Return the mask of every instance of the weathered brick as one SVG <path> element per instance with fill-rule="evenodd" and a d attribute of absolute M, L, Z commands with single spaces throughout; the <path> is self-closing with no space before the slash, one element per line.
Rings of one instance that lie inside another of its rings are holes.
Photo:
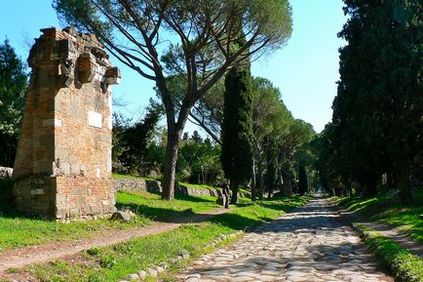
<path fill-rule="evenodd" d="M 65 220 L 90 216 L 102 216 L 113 212 L 115 201 L 113 196 L 110 166 L 111 144 L 111 127 L 109 123 L 111 115 L 111 91 L 109 84 L 116 84 L 120 78 L 119 70 L 111 66 L 100 42 L 92 35 L 80 35 L 72 27 L 61 30 L 50 28 L 41 30 L 43 34 L 32 47 L 28 61 L 32 73 L 14 168 L 15 188 L 17 207 L 20 211 L 54 219 Z"/>

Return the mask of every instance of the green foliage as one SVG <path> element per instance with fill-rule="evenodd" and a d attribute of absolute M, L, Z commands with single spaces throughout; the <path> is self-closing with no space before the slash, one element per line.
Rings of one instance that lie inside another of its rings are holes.
<path fill-rule="evenodd" d="M 358 182 L 358 191 L 366 195 L 375 195 L 377 183 L 384 173 L 394 180 L 390 185 L 399 188 L 402 192 L 402 198 L 405 203 L 412 202 L 410 176 L 415 168 L 422 164 L 418 160 L 422 152 L 421 125 L 421 117 L 423 113 L 423 86 L 421 76 L 423 65 L 423 31 L 421 27 L 423 23 L 423 6 L 421 1 L 413 0 L 375 1 L 371 2 L 346 0 L 344 10 L 350 17 L 339 36 L 347 40 L 348 45 L 340 49 L 340 73 L 341 79 L 338 85 L 338 93 L 333 103 L 333 117 L 332 122 L 321 136 L 324 140 L 319 141 L 320 145 L 324 146 L 320 163 L 321 176 L 329 191 L 343 193 L 351 190 L 351 183 Z"/>
<path fill-rule="evenodd" d="M 130 125 L 128 120 L 124 120 L 123 116 L 115 115 L 114 118 L 113 141 L 113 151 L 112 151 L 114 167 L 115 172 L 134 173 L 144 175 L 148 175 L 150 171 L 159 170 L 160 166 L 158 164 L 162 163 L 163 159 L 158 160 L 150 157 L 155 155 L 155 148 L 153 142 L 154 133 L 155 133 L 160 119 L 163 113 L 162 106 L 150 99 L 150 104 L 144 117 L 143 120 Z"/>
<path fill-rule="evenodd" d="M 10 45 L 7 39 L 3 44 L 0 44 L 0 145 L 0 165 L 7 166 L 13 166 L 14 158 L 17 145 L 20 128 L 20 124 L 22 119 L 26 93 L 27 83 L 27 76 L 24 63 L 18 58 L 14 50 Z"/>
<path fill-rule="evenodd" d="M 207 137 L 203 142 L 202 137 L 195 130 L 192 137 L 181 142 L 181 145 L 177 167 L 178 178 L 183 181 L 186 181 L 192 183 L 217 185 L 221 181 L 223 172 L 222 171 L 221 164 L 219 159 L 221 148 L 219 144 L 213 144 Z"/>
<path fill-rule="evenodd" d="M 226 178 L 230 180 L 234 188 L 248 181 L 251 176 L 252 170 L 252 124 L 251 115 L 252 105 L 250 87 L 250 74 L 247 69 L 239 68 L 233 68 L 227 75 L 225 80 L 224 105 L 224 115 L 222 127 L 222 151 L 221 158 L 223 170 Z"/>

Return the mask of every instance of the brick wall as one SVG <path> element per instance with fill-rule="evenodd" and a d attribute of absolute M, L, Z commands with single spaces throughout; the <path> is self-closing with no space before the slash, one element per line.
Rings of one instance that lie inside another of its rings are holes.
<path fill-rule="evenodd" d="M 50 28 L 41 30 L 43 34 L 36 41 L 30 52 L 28 63 L 32 71 L 14 169 L 15 186 L 14 190 L 18 210 L 48 218 L 64 220 L 107 215 L 114 211 L 114 197 L 112 192 L 111 169 L 111 113 L 112 95 L 110 85 L 118 83 L 120 76 L 118 70 L 110 65 L 107 54 L 103 51 L 103 47 L 92 34 L 79 34 L 72 28 L 61 30 Z"/>

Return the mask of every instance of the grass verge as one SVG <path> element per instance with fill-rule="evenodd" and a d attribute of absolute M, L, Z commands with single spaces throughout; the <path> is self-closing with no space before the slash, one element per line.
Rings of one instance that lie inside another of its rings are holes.
<path fill-rule="evenodd" d="M 195 225 L 189 224 L 172 231 L 156 235 L 139 238 L 114 246 L 91 250 L 80 255 L 77 259 L 56 261 L 52 263 L 32 266 L 26 271 L 41 281 L 51 281 L 55 282 L 68 281 L 116 281 L 123 278 L 127 275 L 160 263 L 166 262 L 175 257 L 182 251 L 188 251 L 192 259 L 212 250 L 208 245 L 221 234 L 227 234 L 253 227 L 273 219 L 294 208 L 302 205 L 308 200 L 307 196 L 296 196 L 272 201 L 261 201 L 254 203 L 245 202 L 231 209 L 229 213 L 218 215 L 204 223 Z M 171 271 L 176 271 L 181 265 L 175 264 L 171 266 Z"/>
<path fill-rule="evenodd" d="M 423 244 L 423 219 L 419 216 L 423 214 L 423 191 L 421 190 L 414 194 L 414 204 L 410 206 L 405 206 L 400 203 L 399 194 L 384 194 L 369 198 L 352 197 L 342 198 L 335 198 L 335 201 L 342 206 L 347 208 L 354 212 L 365 216 L 371 220 L 389 224 L 396 226 L 398 229 L 407 233 L 415 240 L 422 244 Z"/>
<path fill-rule="evenodd" d="M 393 272 L 397 281 L 405 281 L 416 282 L 423 281 L 423 259 L 413 254 L 409 251 L 393 241 L 387 238 L 382 236 L 377 232 L 368 229 L 361 225 L 356 224 L 354 229 L 358 230 L 364 240 L 365 244 L 372 250 L 380 261 Z"/>

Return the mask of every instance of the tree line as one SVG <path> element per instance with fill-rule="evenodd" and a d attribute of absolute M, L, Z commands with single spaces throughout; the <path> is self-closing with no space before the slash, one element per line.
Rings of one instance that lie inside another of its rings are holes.
<path fill-rule="evenodd" d="M 153 1 L 140 0 L 136 1 L 86 0 L 54 0 L 53 6 L 62 20 L 76 27 L 80 30 L 96 34 L 111 54 L 141 76 L 155 82 L 158 95 L 163 106 L 166 120 L 166 148 L 162 170 L 163 199 L 173 200 L 180 147 L 186 122 L 190 118 L 198 117 L 197 105 L 209 106 L 209 112 L 215 113 L 215 109 L 206 103 L 218 87 L 219 82 L 227 86 L 231 83 L 230 77 L 241 76 L 249 79 L 248 61 L 285 45 L 292 32 L 291 6 L 287 0 L 244 0 L 240 1 L 226 0 L 191 0 L 173 1 L 169 0 Z M 256 174 L 251 167 L 255 162 L 252 158 L 252 133 L 250 100 L 247 81 L 243 84 L 232 79 L 233 85 L 241 88 L 233 89 L 226 88 L 222 93 L 240 102 L 234 107 L 247 109 L 235 115 L 235 119 L 226 117 L 226 123 L 232 122 L 233 134 L 236 138 L 236 148 L 227 150 L 228 142 L 225 143 L 225 112 L 220 116 L 223 117 L 222 135 L 211 136 L 223 145 L 221 155 L 225 177 L 230 179 L 233 190 Z M 272 147 L 274 152 L 265 157 L 273 164 L 271 181 L 277 182 L 278 155 L 279 145 L 268 140 L 268 148 Z M 283 158 L 289 158 L 292 150 L 287 148 Z M 234 150 L 244 148 L 243 154 L 237 154 Z M 213 133 L 213 128 L 207 127 L 209 133 Z M 201 118 L 196 122 L 203 123 Z"/>
<path fill-rule="evenodd" d="M 243 186 L 251 189 L 253 199 L 263 199 L 265 192 L 270 196 L 276 192 L 287 195 L 297 192 L 304 193 L 310 189 L 308 174 L 314 175 L 311 169 L 313 154 L 308 145 L 315 133 L 311 125 L 299 120 L 294 119 L 283 103 L 279 90 L 267 79 L 251 77 L 249 66 L 251 60 L 263 54 L 284 46 L 292 32 L 291 6 L 287 0 L 251 1 L 141 1 L 54 0 L 53 5 L 62 21 L 74 25 L 81 31 L 95 33 L 112 55 L 142 76 L 155 82 L 158 101 L 152 100 L 142 120 L 133 122 L 118 113 L 114 117 L 113 144 L 113 167 L 115 171 L 148 175 L 153 172 L 162 179 L 163 193 L 162 197 L 169 200 L 173 198 L 175 181 L 180 180 L 198 183 L 219 184 L 226 178 L 230 181 L 235 203 L 238 187 Z M 25 85 L 27 79 L 22 63 L 18 66 L 12 66 L 23 75 L 13 80 L 20 88 L 11 90 L 19 99 L 4 102 L 22 112 Z M 196 131 L 192 137 L 183 134 L 186 121 L 190 120 L 205 130 L 211 137 L 203 139 Z M 4 115 L 15 123 L 10 134 L 14 139 L 5 142 L 15 147 L 20 117 L 13 117 L 13 113 L 4 111 Z M 6 165 L 12 165 L 14 148 L 10 147 L 8 159 L 3 161 Z M 166 128 L 160 128 L 159 122 L 163 116 L 166 120 Z"/>
<path fill-rule="evenodd" d="M 333 102 L 333 119 L 314 142 L 315 149 L 318 153 L 317 165 L 323 185 L 331 194 L 342 195 L 352 194 L 354 190 L 363 195 L 371 196 L 377 194 L 377 187 L 399 188 L 402 203 L 409 204 L 413 202 L 412 189 L 422 184 L 423 174 L 423 56 L 423 2 L 418 0 L 365 1 L 345 0 L 344 12 L 350 18 L 339 35 L 348 44 L 340 49 L 340 80 L 338 84 L 338 92 Z"/>
<path fill-rule="evenodd" d="M 248 94 L 251 98 L 250 106 L 245 110 L 251 114 L 251 132 L 247 133 L 247 147 L 233 146 L 237 141 L 234 127 L 227 128 L 230 136 L 235 137 L 228 142 L 220 138 L 224 119 L 223 112 L 232 115 L 241 109 L 235 95 L 225 95 L 225 87 L 217 87 L 215 93 L 211 94 L 213 98 L 196 105 L 196 110 L 191 113 L 193 122 L 201 119 L 200 127 L 206 132 L 211 129 L 214 133 L 205 138 L 196 131 L 189 135 L 186 131 L 181 140 L 176 169 L 176 180 L 198 184 L 220 185 L 233 174 L 239 173 L 238 183 L 234 190 L 240 187 L 250 190 L 253 198 L 263 199 L 266 194 L 270 197 L 274 194 L 289 195 L 296 193 L 305 193 L 311 190 L 312 182 L 317 183 L 317 176 L 313 166 L 315 156 L 309 143 L 314 139 L 315 133 L 311 125 L 299 119 L 295 119 L 283 103 L 280 91 L 268 79 L 257 77 L 247 77 Z M 113 141 L 113 168 L 115 172 L 145 176 L 162 177 L 164 167 L 163 162 L 166 151 L 167 132 L 159 122 L 165 111 L 159 102 L 151 100 L 142 120 L 133 122 L 119 114 L 114 114 Z M 229 143 L 230 154 L 238 160 L 244 158 L 242 162 L 236 162 L 232 172 L 225 173 L 222 150 Z M 240 123 L 239 119 L 231 118 L 230 121 Z M 207 113 L 207 109 L 213 109 L 215 114 Z M 230 109 L 225 112 L 224 104 Z M 241 130 L 241 134 L 247 131 Z"/>

